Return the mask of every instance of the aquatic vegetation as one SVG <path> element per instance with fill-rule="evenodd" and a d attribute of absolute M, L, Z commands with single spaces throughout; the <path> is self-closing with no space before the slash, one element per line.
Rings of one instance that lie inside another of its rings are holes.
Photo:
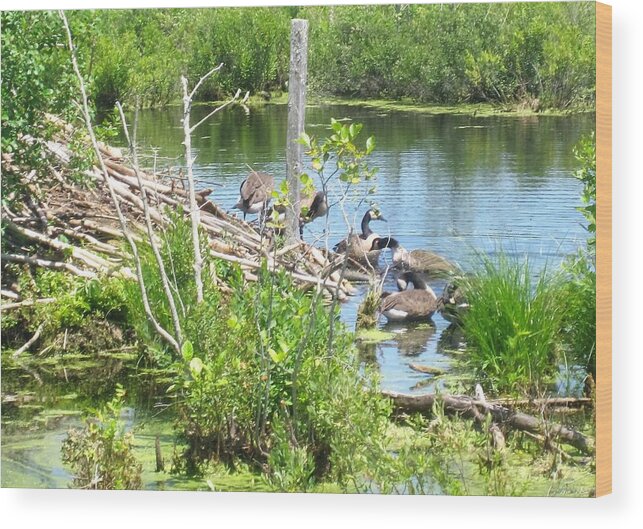
<path fill-rule="evenodd" d="M 96 413 L 95 417 L 87 417 L 84 429 L 71 429 L 62 446 L 63 462 L 71 467 L 74 475 L 72 484 L 74 488 L 131 490 L 140 488 L 142 467 L 133 454 L 133 439 L 131 433 L 126 433 L 120 419 L 125 391 L 118 385 L 115 397 Z"/>
<path fill-rule="evenodd" d="M 527 259 L 521 262 L 502 253 L 495 258 L 480 255 L 478 268 L 463 280 L 462 285 L 471 308 L 463 317 L 463 329 L 469 348 L 468 362 L 485 388 L 491 389 L 495 392 L 523 392 L 529 394 L 544 390 L 557 371 L 556 357 L 558 352 L 560 333 L 566 308 L 566 302 L 561 284 L 561 276 L 543 271 L 535 279 Z"/>

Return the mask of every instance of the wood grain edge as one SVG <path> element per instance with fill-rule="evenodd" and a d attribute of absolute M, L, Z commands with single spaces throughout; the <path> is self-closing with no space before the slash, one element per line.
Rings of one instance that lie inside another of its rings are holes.
<path fill-rule="evenodd" d="M 612 6 L 596 2 L 596 145 L 597 179 L 597 209 L 596 216 L 597 234 L 596 238 L 597 250 L 597 294 L 596 409 L 596 497 L 612 493 Z"/>

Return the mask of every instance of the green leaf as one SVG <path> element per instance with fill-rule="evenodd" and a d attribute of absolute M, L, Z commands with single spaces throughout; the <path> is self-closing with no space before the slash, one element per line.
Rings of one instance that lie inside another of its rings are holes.
<path fill-rule="evenodd" d="M 308 147 L 309 149 L 311 146 L 311 141 L 310 137 L 306 132 L 302 132 L 302 133 L 300 137 L 297 141 L 302 144 Z"/>
<path fill-rule="evenodd" d="M 366 144 L 366 150 L 367 154 L 369 154 L 374 150 L 375 146 L 375 140 L 374 136 L 371 136 L 367 139 Z"/>
<path fill-rule="evenodd" d="M 190 362 L 189 367 L 194 377 L 199 376 L 202 371 L 204 366 L 202 361 L 199 357 L 194 357 Z"/>
<path fill-rule="evenodd" d="M 192 360 L 194 353 L 193 347 L 192 343 L 188 340 L 186 340 L 183 344 L 181 349 L 181 353 L 184 360 L 188 362 Z"/>
<path fill-rule="evenodd" d="M 308 174 L 304 173 L 303 172 L 300 176 L 300 183 L 301 181 L 302 185 L 307 186 L 312 184 L 312 179 Z"/>

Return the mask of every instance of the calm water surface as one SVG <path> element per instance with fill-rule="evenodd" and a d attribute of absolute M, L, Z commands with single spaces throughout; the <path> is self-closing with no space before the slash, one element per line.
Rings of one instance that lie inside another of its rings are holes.
<path fill-rule="evenodd" d="M 370 163 L 379 168 L 375 198 L 389 223 L 373 222 L 372 227 L 381 234 L 391 233 L 406 247 L 432 250 L 468 268 L 477 249 L 492 253 L 501 247 L 508 253 L 529 256 L 536 271 L 546 265 L 557 266 L 562 258 L 583 245 L 586 235 L 578 212 L 580 185 L 572 176 L 575 164 L 571 150 L 581 135 L 594 129 L 594 115 L 519 118 L 513 117 L 431 116 L 408 112 L 389 112 L 345 106 L 320 106 L 307 109 L 307 132 L 320 137 L 327 136 L 330 118 L 347 118 L 364 124 L 363 136 L 375 135 L 377 147 Z M 196 158 L 195 176 L 216 190 L 210 197 L 227 210 L 236 202 L 239 186 L 251 167 L 274 174 L 277 182 L 285 177 L 286 106 L 269 105 L 246 114 L 242 109 L 227 110 L 199 129 L 192 141 Z M 449 369 L 457 355 L 444 349 L 443 344 L 449 344 L 446 321 L 436 314 L 433 325 L 383 325 L 384 330 L 394 332 L 394 338 L 365 348 L 364 359 L 380 367 L 383 388 L 406 392 L 432 392 L 441 382 L 409 369 L 410 362 Z M 60 459 L 60 447 L 70 423 L 77 423 L 77 418 L 59 419 L 58 410 L 50 410 L 56 421 L 34 433 L 2 429 L 2 482 L 3 486 L 66 487 L 72 478 Z M 156 152 L 159 171 L 183 165 L 180 108 L 140 113 L 138 138 L 146 153 L 145 165 L 152 166 L 152 146 Z M 157 430 L 146 425 L 137 437 L 147 447 L 142 453 L 149 454 L 157 433 L 170 450 L 172 439 L 168 424 L 160 424 Z M 157 483 L 158 476 L 150 472 L 145 478 L 145 488 L 180 488 L 203 487 L 202 483 L 173 483 L 170 475 Z M 331 245 L 344 237 L 347 230 L 339 211 L 331 209 L 329 237 Z M 364 286 L 358 295 L 343 304 L 343 319 L 352 329 Z M 129 420 L 139 426 L 151 405 L 140 398 Z M 323 236 L 324 222 L 320 220 L 306 228 L 305 238 L 310 241 Z M 67 405 L 56 396 L 48 406 L 76 409 L 83 403 L 72 401 Z M 205 106 L 194 108 L 194 124 L 210 110 Z M 5 376 L 29 378 L 27 373 L 4 372 Z M 365 205 L 354 214 L 357 225 L 366 209 Z M 432 286 L 439 295 L 445 284 L 433 281 Z M 394 290 L 393 280 L 388 278 L 384 288 Z M 252 487 L 245 482 L 238 487 L 247 490 Z"/>

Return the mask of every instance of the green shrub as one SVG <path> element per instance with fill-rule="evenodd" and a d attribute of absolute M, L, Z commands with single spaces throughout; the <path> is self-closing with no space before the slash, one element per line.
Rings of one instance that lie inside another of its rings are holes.
<path fill-rule="evenodd" d="M 86 419 L 84 429 L 71 429 L 62 446 L 62 461 L 70 466 L 74 475 L 72 484 L 74 488 L 95 489 L 109 489 L 128 490 L 140 488 L 142 467 L 133 454 L 133 435 L 125 432 L 120 417 L 125 391 L 118 385 L 115 397 L 93 416 Z"/>
<path fill-rule="evenodd" d="M 24 298 L 55 298 L 54 302 L 29 306 L 13 311 L 9 317 L 2 316 L 2 342 L 5 347 L 15 342 L 22 344 L 36 329 L 40 324 L 44 324 L 42 339 L 46 341 L 65 331 L 79 331 L 87 328 L 89 337 L 95 322 L 99 322 L 99 326 L 108 322 L 114 323 L 126 330 L 129 326 L 126 299 L 127 281 L 113 277 L 100 277 L 88 280 L 63 272 L 37 268 L 33 273 L 13 270 L 16 274 L 21 293 Z"/>
<path fill-rule="evenodd" d="M 581 199 L 584 205 L 578 208 L 586 219 L 587 223 L 586 229 L 591 235 L 588 241 L 588 249 L 595 254 L 596 234 L 596 151 L 595 136 L 593 132 L 591 135 L 582 138 L 574 150 L 574 154 L 579 165 L 579 169 L 573 174 L 583 185 L 583 190 L 581 194 Z"/>
<path fill-rule="evenodd" d="M 337 320 L 337 313 L 331 315 L 318 299 L 295 288 L 287 274 L 269 272 L 264 268 L 257 283 L 245 285 L 239 280 L 228 303 L 211 306 L 207 300 L 192 316 L 184 331 L 191 340 L 185 358 L 191 368 L 179 390 L 180 428 L 189 448 L 186 453 L 187 470 L 197 471 L 213 457 L 233 464 L 235 458 L 243 458 L 261 465 L 268 453 L 269 474 L 279 488 L 307 490 L 313 480 L 333 478 L 346 485 L 364 470 L 369 451 L 379 451 L 377 441 L 385 438 L 386 419 L 390 411 L 389 404 L 379 397 L 375 379 L 361 375 L 352 337 Z M 331 350 L 329 346 L 330 323 L 336 326 Z M 293 475 L 285 476 L 284 468 L 292 470 Z"/>
<path fill-rule="evenodd" d="M 582 367 L 596 380 L 596 275 L 594 262 L 591 254 L 579 252 L 579 254 L 568 259 L 565 264 L 564 269 L 568 275 L 568 281 L 565 287 L 565 297 L 567 304 L 567 308 L 563 324 L 564 330 L 564 341 L 572 363 Z"/>
<path fill-rule="evenodd" d="M 557 348 L 565 310 L 561 277 L 542 271 L 534 282 L 528 260 L 518 262 L 501 253 L 497 258 L 481 257 L 479 267 L 462 283 L 470 306 L 463 319 L 464 330 L 469 348 L 469 361 L 480 381 L 494 391 L 506 391 L 530 393 L 544 390 L 546 385 L 557 372 Z"/>

